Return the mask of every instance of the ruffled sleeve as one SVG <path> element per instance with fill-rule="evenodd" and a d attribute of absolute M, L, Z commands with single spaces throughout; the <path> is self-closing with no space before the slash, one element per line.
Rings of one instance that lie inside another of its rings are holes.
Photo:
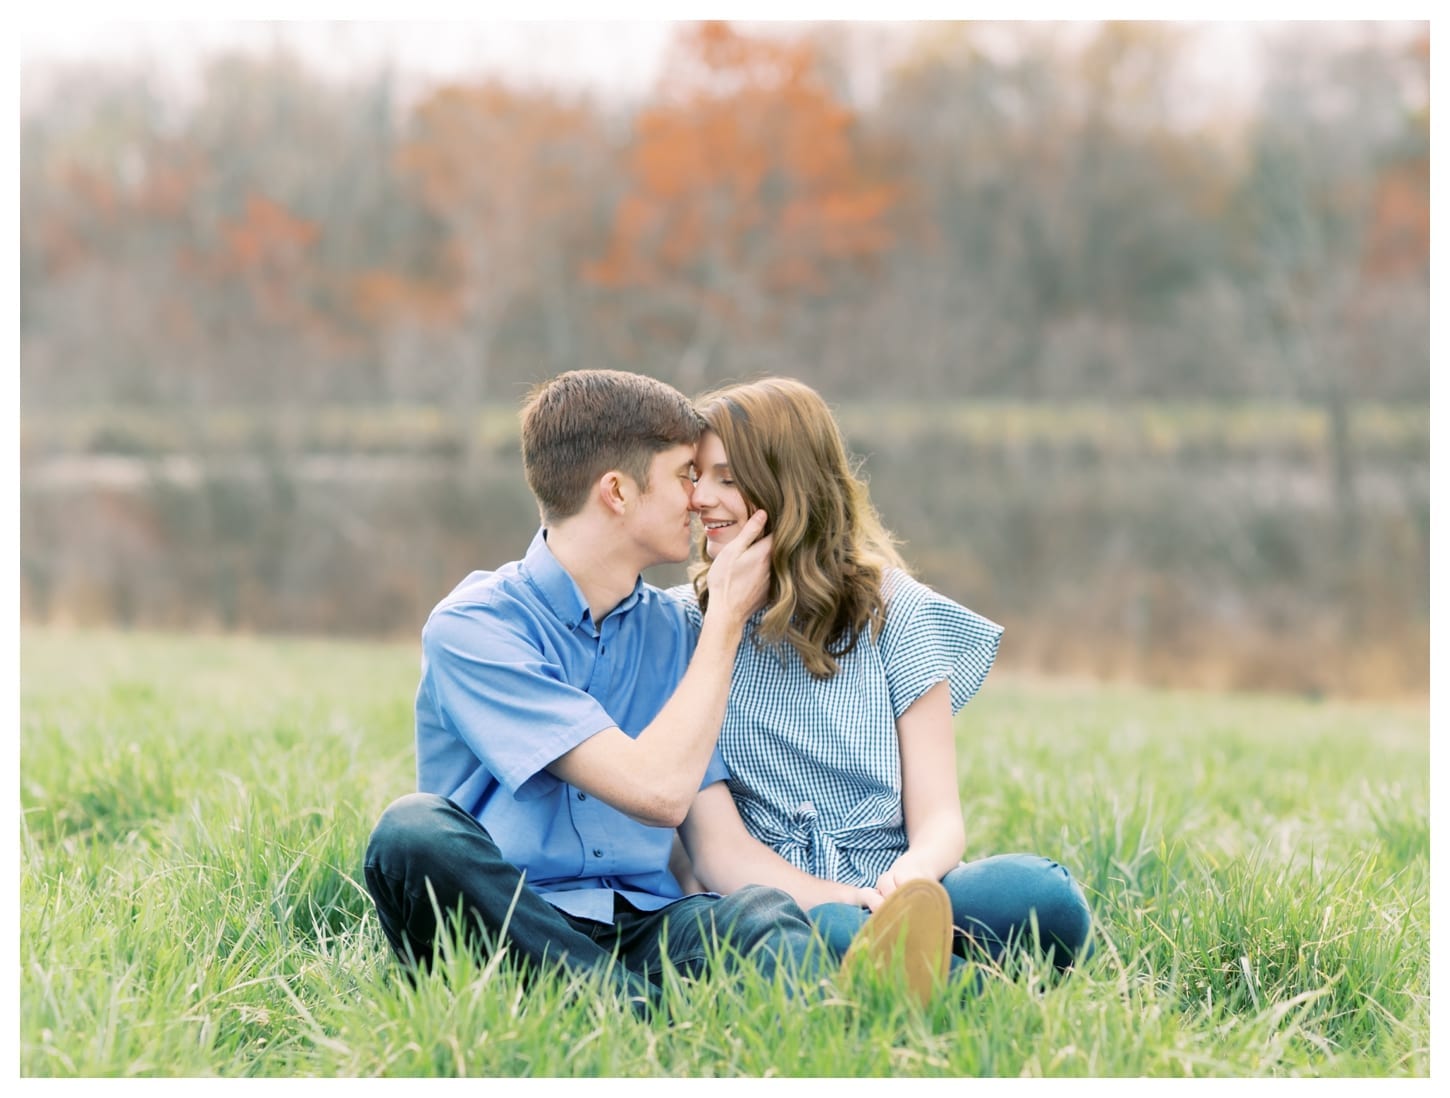
<path fill-rule="evenodd" d="M 886 621 L 878 642 L 895 718 L 899 718 L 915 700 L 940 680 L 949 679 L 952 710 L 954 715 L 975 695 L 995 661 L 1003 627 L 927 587 L 900 570 L 890 570 L 883 585 L 887 600 Z"/>

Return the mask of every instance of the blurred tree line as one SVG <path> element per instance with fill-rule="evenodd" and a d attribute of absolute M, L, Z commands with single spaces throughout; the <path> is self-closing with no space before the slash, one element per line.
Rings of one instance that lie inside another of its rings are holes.
<path fill-rule="evenodd" d="M 782 372 L 810 381 L 842 408 L 886 515 L 927 577 L 1009 624 L 1022 663 L 1196 681 L 1187 668 L 1222 664 L 1213 682 L 1334 690 L 1358 673 L 1365 688 L 1421 686 L 1428 667 L 1429 33 L 1391 35 L 1371 22 L 1329 36 L 1297 23 L 1271 45 L 1260 99 L 1242 116 L 1200 108 L 1189 123 L 1174 93 L 1194 28 L 1174 23 L 924 24 L 870 98 L 853 92 L 850 33 L 831 23 L 782 36 L 705 22 L 680 25 L 653 95 L 634 105 L 488 78 L 438 86 L 405 101 L 389 68 L 329 81 L 285 51 L 212 57 L 194 98 L 162 97 L 142 71 L 78 66 L 21 118 L 22 610 L 32 618 L 287 629 L 409 630 L 464 571 L 518 555 L 535 520 L 520 481 L 510 415 L 530 383 L 570 367 L 647 371 L 693 393 L 727 379 Z M 1163 435 L 1131 408 L 1207 406 L 1224 413 L 1207 435 L 1176 419 Z M 951 409 L 1043 408 L 1026 433 Z M 1263 407 L 1283 408 L 1282 429 L 1239 438 L 1233 426 Z M 1046 409 L 1098 408 L 1091 428 Z M 887 403 L 917 409 L 885 428 Z"/>

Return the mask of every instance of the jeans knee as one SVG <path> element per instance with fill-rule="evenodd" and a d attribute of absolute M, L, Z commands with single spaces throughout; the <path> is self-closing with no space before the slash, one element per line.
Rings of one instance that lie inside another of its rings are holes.
<path fill-rule="evenodd" d="M 719 901 L 714 915 L 716 931 L 737 950 L 769 976 L 782 966 L 795 978 L 813 980 L 819 976 L 825 960 L 825 950 L 805 912 L 790 894 L 778 888 L 751 884 Z"/>
<path fill-rule="evenodd" d="M 721 900 L 720 916 L 724 920 L 745 927 L 773 928 L 783 923 L 807 923 L 805 914 L 790 894 L 773 886 L 747 885 Z"/>
<path fill-rule="evenodd" d="M 1084 893 L 1065 866 L 1036 854 L 1015 853 L 994 856 L 956 867 L 943 878 L 961 926 L 970 933 L 989 931 L 1002 941 L 1027 932 L 1029 925 L 1035 922 L 1043 944 L 1054 946 L 1054 953 L 1076 956 L 1088 942 L 1092 921 Z"/>
<path fill-rule="evenodd" d="M 711 910 L 710 918 L 718 933 L 722 934 L 745 953 L 764 943 L 798 936 L 804 938 L 810 934 L 810 924 L 804 912 L 787 892 L 770 886 L 750 885 L 720 899 Z"/>
<path fill-rule="evenodd" d="M 1044 866 L 1036 900 L 1039 928 L 1044 945 L 1053 945 L 1067 956 L 1055 956 L 1055 962 L 1060 968 L 1070 963 L 1087 946 L 1091 927 L 1091 914 L 1082 888 L 1066 868 L 1047 859 L 1042 859 Z"/>
<path fill-rule="evenodd" d="M 385 809 L 371 833 L 366 854 L 366 864 L 378 866 L 405 864 L 413 859 L 419 848 L 427 845 L 426 838 L 431 833 L 435 834 L 440 818 L 451 810 L 452 806 L 447 799 L 435 794 L 423 793 L 411 793 L 398 798 Z"/>
<path fill-rule="evenodd" d="M 1080 886 L 1065 868 L 1058 866 L 1059 872 L 1050 875 L 1040 900 L 1040 909 L 1045 915 L 1053 935 L 1065 947 L 1074 953 L 1082 949 L 1088 938 L 1091 924 L 1091 914 L 1084 894 Z"/>

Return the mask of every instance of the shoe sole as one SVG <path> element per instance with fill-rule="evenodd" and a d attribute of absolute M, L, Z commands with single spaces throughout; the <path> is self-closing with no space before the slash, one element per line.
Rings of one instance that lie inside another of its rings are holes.
<path fill-rule="evenodd" d="M 919 878 L 905 883 L 890 894 L 879 908 L 869 916 L 855 937 L 842 962 L 843 975 L 866 965 L 889 976 L 899 973 L 909 993 L 918 1004 L 925 1006 L 930 1000 L 934 990 L 945 981 L 949 969 L 952 929 L 951 905 L 946 889 L 938 882 Z"/>

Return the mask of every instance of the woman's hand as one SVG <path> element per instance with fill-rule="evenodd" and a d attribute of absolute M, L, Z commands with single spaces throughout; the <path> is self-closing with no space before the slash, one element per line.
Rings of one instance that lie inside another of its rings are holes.
<path fill-rule="evenodd" d="M 876 888 L 864 887 L 842 886 L 845 894 L 840 901 L 854 906 L 864 907 L 875 913 L 885 899 L 883 893 Z"/>
<path fill-rule="evenodd" d="M 876 887 L 882 897 L 888 896 L 905 882 L 915 879 L 940 880 L 940 875 L 934 872 L 933 867 L 923 860 L 913 857 L 912 851 L 908 851 L 896 860 L 889 869 L 878 878 Z"/>

